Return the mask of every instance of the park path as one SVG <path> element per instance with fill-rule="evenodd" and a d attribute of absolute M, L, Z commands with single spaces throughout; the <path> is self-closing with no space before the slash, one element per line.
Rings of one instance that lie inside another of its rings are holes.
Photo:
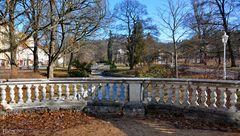
<path fill-rule="evenodd" d="M 240 136 L 240 133 L 223 132 L 215 130 L 192 129 L 180 129 L 176 128 L 173 124 L 167 121 L 163 121 L 158 119 L 148 118 L 135 118 L 124 117 L 120 118 L 115 118 L 105 119 L 105 121 L 102 121 L 102 125 L 100 126 L 97 125 L 93 126 L 88 126 L 84 127 L 84 129 L 80 126 L 76 126 L 76 127 L 55 133 L 56 136 L 60 135 L 63 136 L 71 135 L 100 136 Z"/>

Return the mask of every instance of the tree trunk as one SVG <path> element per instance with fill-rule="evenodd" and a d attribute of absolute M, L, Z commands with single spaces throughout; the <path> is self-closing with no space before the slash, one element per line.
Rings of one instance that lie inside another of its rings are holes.
<path fill-rule="evenodd" d="M 232 49 L 231 41 L 230 37 L 230 33 L 228 33 L 229 38 L 227 44 L 229 52 L 229 54 L 231 61 L 231 67 L 236 67 L 236 65 L 234 53 Z"/>
<path fill-rule="evenodd" d="M 11 71 L 12 71 L 11 73 L 16 71 L 17 69 L 17 65 L 16 61 L 17 57 L 16 55 L 17 51 L 17 47 L 15 34 L 15 30 L 14 25 L 15 19 L 14 14 L 16 1 L 9 1 L 8 6 L 9 12 L 8 10 L 9 14 L 9 21 L 8 25 L 9 29 L 9 33 L 7 34 L 9 34 L 10 48 L 11 57 L 10 58 Z"/>
<path fill-rule="evenodd" d="M 134 67 L 134 53 L 131 49 L 131 52 L 129 49 L 129 63 L 130 69 L 131 71 Z M 132 46 L 134 45 L 130 45 Z M 129 47 L 131 48 L 133 47 Z"/>
<path fill-rule="evenodd" d="M 12 49 L 11 52 L 11 61 L 10 59 L 11 66 L 11 70 L 10 74 L 11 78 L 16 78 L 17 76 L 17 70 L 16 57 L 16 52 L 17 50 L 16 49 Z"/>
<path fill-rule="evenodd" d="M 178 78 L 178 70 L 177 57 L 177 47 L 175 42 L 174 45 L 174 59 L 175 73 L 175 77 Z"/>
<path fill-rule="evenodd" d="M 56 45 L 56 31 L 57 23 L 55 19 L 56 19 L 55 8 L 55 0 L 50 0 L 50 17 L 51 15 L 50 19 L 51 23 L 50 36 L 49 54 L 48 57 L 49 55 L 49 61 L 47 71 L 47 76 L 48 78 L 52 78 L 54 77 L 53 72 L 53 62 L 54 64 L 53 56 L 52 58 Z"/>
<path fill-rule="evenodd" d="M 70 56 L 68 67 L 68 73 L 71 69 L 73 57 L 73 53 L 71 53 Z"/>
<path fill-rule="evenodd" d="M 215 0 L 220 12 L 223 24 L 222 25 L 224 29 L 224 30 L 229 37 L 228 40 L 227 44 L 230 57 L 231 61 L 231 67 L 236 67 L 236 65 L 234 53 L 232 49 L 231 40 L 231 34 L 229 30 L 229 26 L 228 23 L 229 25 L 227 18 L 228 16 L 226 12 L 225 11 L 226 7 L 225 9 L 225 4 L 228 2 L 224 1 L 221 1 Z"/>
<path fill-rule="evenodd" d="M 221 62 L 221 56 L 222 55 L 218 54 L 218 63 L 220 66 Z"/>
<path fill-rule="evenodd" d="M 48 64 L 47 69 L 47 78 L 53 78 L 54 76 L 54 72 L 53 74 L 54 71 L 53 64 Z"/>
<path fill-rule="evenodd" d="M 37 72 L 39 67 L 38 66 L 39 61 L 38 56 L 38 34 L 36 31 L 33 35 L 34 43 L 33 58 L 34 56 L 33 60 L 34 58 L 34 62 L 33 66 L 34 72 Z"/>

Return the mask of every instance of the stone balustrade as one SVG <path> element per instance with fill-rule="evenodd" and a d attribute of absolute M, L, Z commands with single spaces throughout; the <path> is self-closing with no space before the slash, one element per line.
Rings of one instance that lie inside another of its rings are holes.
<path fill-rule="evenodd" d="M 124 105 L 129 103 L 148 104 L 154 104 L 171 105 L 184 108 L 193 107 L 214 110 L 218 110 L 235 113 L 239 111 L 239 103 L 237 95 L 240 83 L 239 81 L 221 80 L 178 79 L 146 78 L 101 78 L 97 79 L 91 78 L 58 78 L 54 79 L 21 79 L 1 80 L 0 87 L 1 93 L 0 100 L 2 105 L 7 105 L 14 109 L 22 110 L 22 109 L 42 107 L 57 108 L 80 106 L 84 107 L 87 103 L 96 102 L 115 103 L 120 103 Z"/>

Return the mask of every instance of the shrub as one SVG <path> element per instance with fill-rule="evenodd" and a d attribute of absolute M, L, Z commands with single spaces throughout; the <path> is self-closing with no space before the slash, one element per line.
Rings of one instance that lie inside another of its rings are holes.
<path fill-rule="evenodd" d="M 106 62 L 106 64 L 110 66 L 110 70 L 116 70 L 117 67 L 114 62 L 108 62 L 110 61 Z"/>
<path fill-rule="evenodd" d="M 144 77 L 144 76 L 147 72 L 148 71 L 148 67 L 139 67 L 134 70 L 133 71 L 129 71 L 129 74 L 132 74 L 136 76 L 137 77 Z"/>
<path fill-rule="evenodd" d="M 77 60 L 75 60 L 74 62 L 73 60 L 72 66 L 76 69 L 71 70 L 68 72 L 69 76 L 74 77 L 89 77 L 89 76 L 91 73 L 91 65 L 92 65 L 91 63 L 87 63 L 85 62 L 81 63 Z"/>
<path fill-rule="evenodd" d="M 153 77 L 158 78 L 156 77 L 165 78 L 170 77 L 172 76 L 172 72 L 171 68 L 165 65 L 153 65 L 155 66 L 151 66 L 147 72 L 143 74 L 143 77 Z"/>

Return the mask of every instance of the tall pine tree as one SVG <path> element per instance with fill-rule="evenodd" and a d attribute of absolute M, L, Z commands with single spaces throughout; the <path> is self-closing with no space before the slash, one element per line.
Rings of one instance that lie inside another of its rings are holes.
<path fill-rule="evenodd" d="M 108 62 L 111 63 L 112 63 L 112 49 L 113 51 L 112 47 L 113 49 L 112 44 L 113 42 L 112 37 L 112 33 L 110 30 L 109 35 L 108 45 L 107 52 Z"/>
<path fill-rule="evenodd" d="M 142 22 L 139 18 L 134 25 L 134 27 L 131 37 L 131 43 L 129 47 L 128 48 L 129 52 L 132 52 L 130 53 L 129 54 L 129 59 L 130 69 L 133 69 L 134 66 L 139 63 L 142 63 L 144 59 L 143 60 L 144 56 L 144 36 L 143 31 Z"/>

